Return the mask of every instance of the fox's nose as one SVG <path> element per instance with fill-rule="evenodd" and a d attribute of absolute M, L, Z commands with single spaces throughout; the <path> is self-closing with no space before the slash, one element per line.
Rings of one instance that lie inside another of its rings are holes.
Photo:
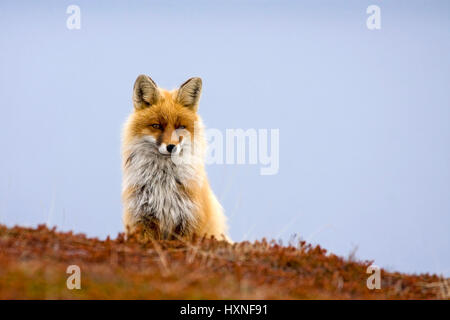
<path fill-rule="evenodd" d="M 173 144 L 168 144 L 166 148 L 169 153 L 171 153 L 174 149 L 176 146 Z"/>

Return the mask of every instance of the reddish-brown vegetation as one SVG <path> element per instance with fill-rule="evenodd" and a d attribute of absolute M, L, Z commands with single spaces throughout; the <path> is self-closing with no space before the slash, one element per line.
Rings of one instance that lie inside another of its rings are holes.
<path fill-rule="evenodd" d="M 125 240 L 122 234 L 113 240 L 109 239 L 102 241 L 77 234 L 56 232 L 43 226 L 33 229 L 17 227 L 11 228 L 0 226 L 0 299 L 7 299 L 387 299 L 431 299 L 443 297 L 440 289 L 441 279 L 435 275 L 410 275 L 381 271 L 381 290 L 369 290 L 366 286 L 367 275 L 366 270 L 370 263 L 350 261 L 327 252 L 318 246 L 314 247 L 303 242 L 295 246 L 282 246 L 274 242 L 244 242 L 231 245 L 219 241 L 200 239 L 192 243 L 185 243 L 178 241 L 163 241 L 142 243 L 136 239 Z M 81 290 L 68 290 L 66 286 L 68 265 L 78 265 L 81 269 Z"/>

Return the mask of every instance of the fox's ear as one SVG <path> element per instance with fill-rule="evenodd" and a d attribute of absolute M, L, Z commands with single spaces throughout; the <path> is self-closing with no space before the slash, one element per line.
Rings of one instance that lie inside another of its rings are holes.
<path fill-rule="evenodd" d="M 177 101 L 181 104 L 195 111 L 197 110 L 202 88 L 202 82 L 201 78 L 195 77 L 189 79 L 181 85 L 178 90 Z"/>
<path fill-rule="evenodd" d="M 146 75 L 139 75 L 136 80 L 134 85 L 133 92 L 133 103 L 136 110 L 142 109 L 150 106 L 156 103 L 159 98 L 159 94 L 157 86 L 155 82 L 151 78 Z"/>

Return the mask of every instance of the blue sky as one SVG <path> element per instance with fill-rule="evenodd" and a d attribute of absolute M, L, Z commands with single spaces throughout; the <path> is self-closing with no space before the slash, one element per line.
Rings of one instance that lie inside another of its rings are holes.
<path fill-rule="evenodd" d="M 227 213 L 232 238 L 237 241 L 270 238 L 287 240 L 294 234 L 346 257 L 357 245 L 357 258 L 369 259 L 393 271 L 450 273 L 450 26 L 448 1 L 242 1 L 41 1 L 2 1 L 0 5 L 0 91 L 1 101 L 0 134 L 0 223 L 30 225 L 44 223 L 102 238 L 122 231 L 121 214 L 120 129 L 131 109 L 132 84 L 139 73 L 149 74 L 161 87 L 174 88 L 191 76 L 201 76 L 204 82 L 200 111 L 206 125 L 224 131 L 229 128 L 280 129 L 280 169 L 277 175 L 261 177 L 258 165 L 211 165 L 207 167 L 212 186 Z M 373 3 L 381 7 L 381 30 L 368 31 L 366 8 Z M 81 8 L 81 30 L 68 30 L 66 9 L 73 3 Z"/>

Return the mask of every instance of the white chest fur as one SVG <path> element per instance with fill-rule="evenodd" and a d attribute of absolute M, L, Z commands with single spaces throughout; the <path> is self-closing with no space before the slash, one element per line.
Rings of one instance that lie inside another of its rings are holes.
<path fill-rule="evenodd" d="M 183 159 L 175 161 L 169 157 L 162 156 L 155 146 L 155 141 L 150 137 L 145 137 L 135 141 L 127 149 L 128 158 L 124 160 L 124 189 L 133 189 L 132 196 L 127 199 L 125 205 L 136 225 L 153 218 L 158 222 L 162 236 L 166 237 L 176 230 L 186 233 L 195 225 L 196 221 L 195 211 L 197 206 L 185 191 L 189 183 L 199 183 L 197 174 L 195 158 Z"/>

